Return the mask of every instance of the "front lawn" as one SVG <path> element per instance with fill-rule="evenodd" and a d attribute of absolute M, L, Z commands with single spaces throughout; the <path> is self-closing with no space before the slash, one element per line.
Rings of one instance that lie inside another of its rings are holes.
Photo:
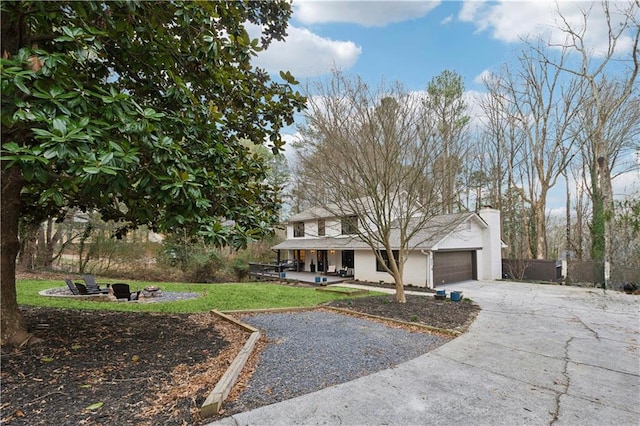
<path fill-rule="evenodd" d="M 231 310 L 245 310 L 292 307 L 309 307 L 333 300 L 354 297 L 337 293 L 319 292 L 310 287 L 297 287 L 267 283 L 194 284 L 143 282 L 131 283 L 131 290 L 136 291 L 148 286 L 155 285 L 168 292 L 197 292 L 202 296 L 196 299 L 167 302 L 142 303 L 130 302 L 103 302 L 44 296 L 37 294 L 43 290 L 66 286 L 63 280 L 43 280 L 23 279 L 16 282 L 18 305 L 24 305 L 60 308 L 123 311 L 189 313 L 206 312 L 212 309 L 224 311 Z M 117 280 L 100 280 L 101 284 L 108 282 L 117 282 Z"/>

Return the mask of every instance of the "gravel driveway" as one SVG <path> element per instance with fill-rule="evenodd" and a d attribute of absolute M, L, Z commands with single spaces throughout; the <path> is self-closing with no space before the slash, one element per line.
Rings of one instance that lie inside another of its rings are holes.
<path fill-rule="evenodd" d="M 285 400 L 393 367 L 398 364 L 419 356 L 451 340 L 424 332 L 414 332 L 343 314 L 315 310 L 311 311 L 284 313 L 273 313 L 242 316 L 241 320 L 261 330 L 269 340 L 267 348 L 262 352 L 258 366 L 245 391 L 237 401 L 224 405 L 228 414 L 243 411 Z"/>

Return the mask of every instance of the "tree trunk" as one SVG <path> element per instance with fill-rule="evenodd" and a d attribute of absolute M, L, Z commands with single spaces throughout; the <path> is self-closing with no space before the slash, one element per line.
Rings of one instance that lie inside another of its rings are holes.
<path fill-rule="evenodd" d="M 533 208 L 534 212 L 534 216 L 536 233 L 536 259 L 546 259 L 546 228 L 545 205 L 541 202 L 537 202 Z M 542 201 L 546 195 L 546 194 L 540 196 Z"/>
<path fill-rule="evenodd" d="M 16 269 L 16 260 L 19 249 L 18 230 L 20 211 L 20 195 L 23 184 L 21 173 L 17 166 L 6 168 L 6 164 L 2 164 L 1 177 L 1 211 L 0 215 L 1 255 L 1 269 L 0 276 L 1 282 L 0 286 L 2 294 L 0 301 L 1 326 L 0 341 L 1 345 L 17 346 L 28 340 L 30 336 L 27 330 L 26 322 L 17 304 L 15 275 Z"/>
<path fill-rule="evenodd" d="M 609 287 L 610 281 L 611 240 L 611 234 L 610 223 L 614 213 L 611 177 L 610 169 L 607 158 L 604 155 L 597 158 L 598 191 L 602 205 L 602 255 L 604 288 Z"/>
<path fill-rule="evenodd" d="M 395 278 L 396 296 L 396 302 L 399 303 L 406 303 L 406 299 L 403 280 L 401 276 L 397 276 L 393 278 Z"/>
<path fill-rule="evenodd" d="M 54 223 L 53 219 L 49 218 L 47 223 L 46 242 L 46 247 L 44 255 L 43 264 L 44 268 L 51 268 L 55 257 L 54 253 L 57 245 L 60 239 L 61 233 L 61 227 L 59 226 L 56 227 L 55 232 L 53 232 Z"/>
<path fill-rule="evenodd" d="M 404 290 L 403 274 L 403 270 L 404 266 L 402 260 L 398 261 L 394 260 L 394 256 L 391 254 L 389 257 L 389 263 L 391 274 L 394 279 L 395 283 L 396 295 L 396 303 L 406 303 L 406 298 Z M 401 257 L 404 255 L 400 254 L 399 256 Z"/>

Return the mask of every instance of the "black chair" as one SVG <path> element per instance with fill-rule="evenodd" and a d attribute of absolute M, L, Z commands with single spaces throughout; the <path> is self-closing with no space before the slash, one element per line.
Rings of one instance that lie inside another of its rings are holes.
<path fill-rule="evenodd" d="M 97 283 L 96 284 L 95 277 L 92 275 L 83 275 L 83 279 L 86 285 L 87 290 L 89 294 L 106 294 L 108 293 L 108 289 L 101 289 Z"/>
<path fill-rule="evenodd" d="M 80 294 L 79 290 L 74 282 L 69 278 L 65 278 L 65 281 L 68 287 L 74 296 L 75 295 L 80 295 Z"/>
<path fill-rule="evenodd" d="M 76 288 L 77 288 L 80 295 L 86 295 L 90 294 L 88 291 L 87 287 L 83 284 L 79 283 L 75 283 Z M 93 294 L 95 294 L 94 292 Z"/>
<path fill-rule="evenodd" d="M 137 300 L 140 292 L 131 292 L 129 284 L 123 283 L 116 283 L 111 285 L 112 291 L 114 296 L 118 299 Z"/>

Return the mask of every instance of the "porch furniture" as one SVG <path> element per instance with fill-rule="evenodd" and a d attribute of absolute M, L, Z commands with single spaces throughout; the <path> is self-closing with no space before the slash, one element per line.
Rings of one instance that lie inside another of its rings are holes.
<path fill-rule="evenodd" d="M 97 283 L 96 284 L 95 277 L 92 275 L 83 275 L 83 279 L 85 283 L 87 290 L 89 294 L 106 294 L 108 293 L 108 289 L 101 289 Z"/>
<path fill-rule="evenodd" d="M 342 277 L 351 277 L 354 275 L 354 271 L 353 268 L 347 268 L 344 268 L 339 271 L 339 275 Z"/>
<path fill-rule="evenodd" d="M 329 265 L 326 272 L 327 275 L 337 275 L 337 266 L 335 265 Z"/>
<path fill-rule="evenodd" d="M 69 278 L 65 278 L 65 281 L 68 287 L 73 295 L 80 295 L 80 294 L 79 290 L 74 282 Z"/>
<path fill-rule="evenodd" d="M 116 283 L 111 285 L 112 290 L 114 296 L 118 299 L 137 300 L 140 292 L 131 292 L 129 284 L 123 283 Z"/>
<path fill-rule="evenodd" d="M 83 284 L 79 283 L 75 283 L 75 285 L 80 295 L 86 295 L 90 294 L 88 291 L 87 287 Z M 92 293 L 95 294 L 97 293 Z"/>

